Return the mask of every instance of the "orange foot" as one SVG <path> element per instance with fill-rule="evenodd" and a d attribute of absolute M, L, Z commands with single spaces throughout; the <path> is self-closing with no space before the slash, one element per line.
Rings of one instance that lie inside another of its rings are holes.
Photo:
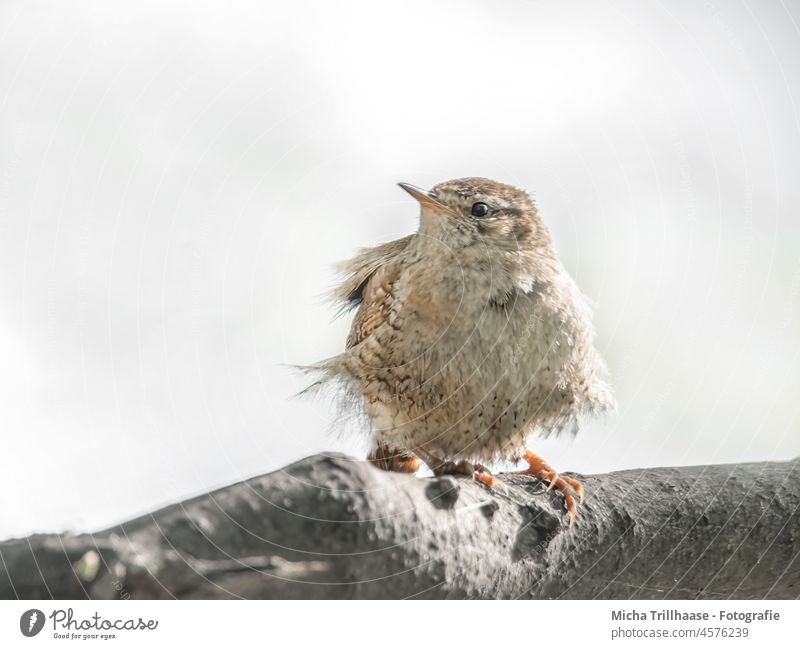
<path fill-rule="evenodd" d="M 488 487 L 493 487 L 493 477 L 487 468 L 480 464 L 476 464 L 472 475 L 473 479 L 483 484 Z"/>
<path fill-rule="evenodd" d="M 388 471 L 407 473 L 415 473 L 419 466 L 419 461 L 417 457 L 411 453 L 387 447 L 379 444 L 368 456 L 367 459 L 370 463 L 379 468 Z"/>
<path fill-rule="evenodd" d="M 489 487 L 493 486 L 493 477 L 487 468 L 479 464 L 475 464 L 462 460 L 457 463 L 453 462 L 444 462 L 438 466 L 433 471 L 434 475 L 459 475 L 470 476 L 475 480 Z"/>
<path fill-rule="evenodd" d="M 577 507 L 572 492 L 578 496 L 581 505 L 584 501 L 584 491 L 580 482 L 567 476 L 561 476 L 546 463 L 542 458 L 527 449 L 523 454 L 523 459 L 529 464 L 529 468 L 515 473 L 534 476 L 549 483 L 548 492 L 554 488 L 560 491 L 564 495 L 566 509 L 570 520 L 570 527 L 574 524 L 577 513 Z"/>

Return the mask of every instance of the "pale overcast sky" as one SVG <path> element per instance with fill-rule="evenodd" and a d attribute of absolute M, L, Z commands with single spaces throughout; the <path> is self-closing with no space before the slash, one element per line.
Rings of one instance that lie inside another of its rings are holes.
<path fill-rule="evenodd" d="M 363 453 L 358 437 L 329 436 L 331 415 L 324 403 L 290 398 L 304 383 L 284 365 L 311 362 L 341 351 L 348 326 L 319 298 L 335 279 L 330 266 L 358 248 L 405 235 L 416 228 L 417 208 L 394 183 L 404 180 L 423 187 L 461 175 L 485 175 L 533 191 L 567 268 L 595 303 L 599 345 L 608 359 L 620 413 L 589 426 L 574 440 L 549 440 L 533 446 L 557 468 L 591 473 L 632 467 L 787 459 L 800 454 L 800 10 L 780 2 L 388 2 L 6 2 L 0 3 L 0 429 L 3 438 L 0 480 L 0 538 L 40 530 L 97 528 L 176 499 L 272 469 L 321 450 Z"/>

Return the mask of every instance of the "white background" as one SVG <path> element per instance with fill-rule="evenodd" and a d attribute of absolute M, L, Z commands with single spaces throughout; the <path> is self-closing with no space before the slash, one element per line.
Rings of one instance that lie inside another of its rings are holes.
<path fill-rule="evenodd" d="M 405 648 L 418 637 L 440 647 L 459 639 L 479 647 L 515 643 L 527 637 L 544 647 L 570 644 L 596 647 L 687 646 L 705 647 L 788 646 L 800 629 L 798 601 L 659 601 L 627 600 L 623 602 L 593 601 L 443 601 L 432 605 L 427 601 L 234 601 L 149 601 L 133 600 L 124 602 L 42 601 L 0 601 L 0 640 L 8 647 L 55 646 L 167 647 L 184 646 L 195 640 L 204 647 L 211 641 L 234 646 L 249 646 L 256 639 L 274 646 L 295 646 L 300 628 L 309 646 L 344 647 L 374 647 L 378 641 L 385 649 Z M 114 640 L 82 640 L 81 635 L 95 631 L 72 631 L 80 636 L 76 640 L 54 638 L 54 633 L 65 634 L 60 624 L 54 632 L 51 612 L 72 608 L 74 622 L 91 621 L 96 612 L 102 620 L 156 620 L 159 626 L 153 631 L 118 631 Z M 611 638 L 613 630 L 676 631 L 705 628 L 747 628 L 748 638 L 699 637 L 695 638 Z M 710 621 L 612 621 L 612 611 L 646 612 L 667 609 L 687 613 L 708 612 Z M 35 639 L 24 638 L 20 632 L 20 616 L 32 607 L 43 611 L 47 622 Z M 778 612 L 779 620 L 743 622 L 719 620 L 720 611 L 739 613 Z M 404 632 L 387 630 L 386 620 L 396 618 L 399 611 L 412 622 Z M 351 624 L 354 607 L 358 607 L 359 625 Z"/>
<path fill-rule="evenodd" d="M 284 366 L 328 357 L 342 350 L 349 318 L 337 320 L 319 296 L 333 284 L 331 265 L 361 247 L 405 235 L 416 227 L 416 204 L 394 185 L 401 180 L 424 186 L 463 175 L 484 175 L 533 191 L 567 268 L 595 303 L 598 343 L 609 362 L 620 414 L 587 427 L 576 440 L 552 440 L 533 447 L 559 469 L 594 472 L 630 467 L 788 459 L 800 453 L 800 244 L 800 9 L 787 3 L 701 2 L 196 2 L 3 2 L 0 15 L 0 538 L 38 530 L 97 528 L 184 496 L 268 470 L 321 450 L 364 452 L 358 436 L 330 437 L 331 414 L 324 403 L 290 399 L 304 381 Z"/>

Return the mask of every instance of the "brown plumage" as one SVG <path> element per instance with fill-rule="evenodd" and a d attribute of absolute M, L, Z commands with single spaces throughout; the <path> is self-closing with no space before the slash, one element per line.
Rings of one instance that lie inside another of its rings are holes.
<path fill-rule="evenodd" d="M 336 379 L 371 423 L 374 449 L 369 458 L 381 468 L 413 472 L 420 457 L 437 473 L 471 473 L 489 485 L 492 481 L 484 465 L 495 461 L 526 459 L 531 467 L 526 472 L 549 481 L 564 492 L 571 520 L 576 512 L 571 492 L 583 493 L 578 482 L 558 475 L 525 447 L 530 434 L 576 432 L 580 417 L 615 407 L 604 377 L 604 364 L 594 347 L 590 313 L 578 289 L 559 262 L 547 231 L 530 196 L 513 187 L 483 178 L 465 178 L 438 184 L 430 193 L 402 184 L 422 205 L 418 233 L 363 251 L 341 266 L 345 277 L 334 296 L 345 307 L 357 308 L 344 353 L 312 367 L 322 374 L 317 386 Z"/>

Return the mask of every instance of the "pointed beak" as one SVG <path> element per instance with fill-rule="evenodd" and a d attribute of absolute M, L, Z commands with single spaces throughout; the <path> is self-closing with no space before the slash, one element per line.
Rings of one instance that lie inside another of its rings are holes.
<path fill-rule="evenodd" d="M 452 213 L 451 209 L 439 201 L 430 193 L 426 191 L 409 184 L 401 182 L 397 184 L 418 201 L 423 208 L 427 207 L 439 211 L 450 213 Z"/>

